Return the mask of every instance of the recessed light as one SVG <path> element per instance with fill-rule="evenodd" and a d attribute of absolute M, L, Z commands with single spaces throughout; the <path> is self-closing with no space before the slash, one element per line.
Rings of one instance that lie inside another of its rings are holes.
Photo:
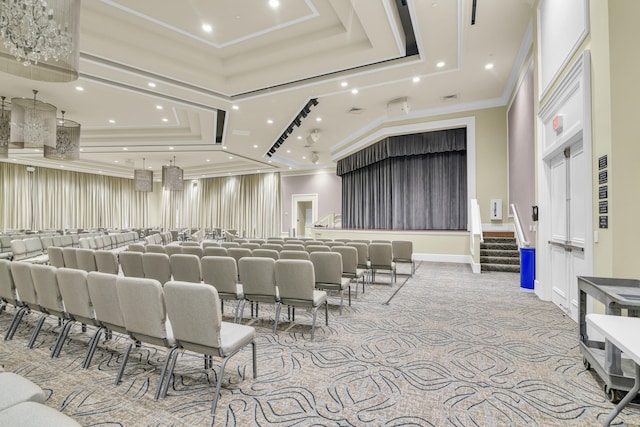
<path fill-rule="evenodd" d="M 286 150 L 287 153 L 291 153 L 291 150 Z"/>
<path fill-rule="evenodd" d="M 210 159 L 206 159 L 206 162 L 210 162 Z"/>
<path fill-rule="evenodd" d="M 127 147 L 123 147 L 124 152 L 125 151 L 128 151 L 128 148 Z"/>
<path fill-rule="evenodd" d="M 148 166 L 148 169 L 152 169 L 152 166 Z"/>
<path fill-rule="evenodd" d="M 321 117 L 317 117 L 316 120 L 317 122 L 321 122 L 322 120 L 322 118 Z"/>
<path fill-rule="evenodd" d="M 420 77 L 416 76 L 414 77 L 413 77 L 412 81 L 415 83 L 420 82 Z"/>
<path fill-rule="evenodd" d="M 351 93 L 354 94 L 358 94 L 358 90 L 359 89 L 355 88 L 351 90 Z"/>
<path fill-rule="evenodd" d="M 443 61 L 438 62 L 436 65 L 438 68 L 441 68 L 445 66 L 445 62 Z"/>
<path fill-rule="evenodd" d="M 15 162 L 16 161 L 18 160 L 14 158 L 12 159 L 11 160 Z"/>
<path fill-rule="evenodd" d="M 167 118 L 162 118 L 162 121 L 166 123 L 167 122 L 170 120 Z"/>
<path fill-rule="evenodd" d="M 300 140 L 302 139 L 302 136 L 297 136 L 297 139 Z"/>
<path fill-rule="evenodd" d="M 253 148 L 258 148 L 258 145 L 255 145 L 254 143 Z"/>
<path fill-rule="evenodd" d="M 485 65 L 485 69 L 487 70 L 490 70 L 494 68 L 494 64 L 493 63 L 489 63 Z"/>
<path fill-rule="evenodd" d="M 104 173 L 100 170 L 97 172 L 100 174 Z"/>
<path fill-rule="evenodd" d="M 63 168 L 66 166 L 62 165 L 58 165 L 61 167 L 59 168 Z"/>
<path fill-rule="evenodd" d="M 233 156 L 230 156 L 227 158 L 232 159 L 233 159 Z"/>
<path fill-rule="evenodd" d="M 267 122 L 269 124 L 273 124 L 273 120 L 272 119 L 268 119 Z"/>
<path fill-rule="evenodd" d="M 225 150 L 227 149 L 227 146 L 224 146 L 222 147 L 224 151 Z"/>
<path fill-rule="evenodd" d="M 81 86 L 76 86 L 75 89 L 80 92 L 84 91 L 84 88 Z"/>
<path fill-rule="evenodd" d="M 302 156 L 303 161 L 305 158 L 306 160 L 306 156 Z"/>
<path fill-rule="evenodd" d="M 85 150 L 82 148 L 81 147 L 79 151 L 82 152 Z"/>
<path fill-rule="evenodd" d="M 294 168 L 290 167 L 287 169 L 291 170 Z"/>
<path fill-rule="evenodd" d="M 262 172 L 260 171 L 262 170 L 257 170 L 258 173 Z"/>
<path fill-rule="evenodd" d="M 148 85 L 149 87 L 154 88 L 156 87 L 156 84 L 153 82 L 149 82 Z"/>
<path fill-rule="evenodd" d="M 233 105 L 232 108 L 234 110 L 239 110 L 239 106 L 237 105 Z"/>
<path fill-rule="evenodd" d="M 272 160 L 269 160 L 268 163 L 272 163 Z"/>
<path fill-rule="evenodd" d="M 163 106 L 161 105 L 156 105 L 156 109 L 161 110 L 163 109 Z"/>
<path fill-rule="evenodd" d="M 40 150 L 38 149 L 34 149 L 34 152 L 40 152 Z"/>
<path fill-rule="evenodd" d="M 344 81 L 340 83 L 341 87 L 346 87 L 348 86 L 348 82 Z"/>
<path fill-rule="evenodd" d="M 280 4 L 279 0 L 269 0 L 269 6 L 274 9 L 278 8 Z"/>
<path fill-rule="evenodd" d="M 116 120 L 111 119 L 110 119 L 107 121 L 111 124 L 117 123 L 114 121 Z"/>
<path fill-rule="evenodd" d="M 210 24 L 204 23 L 201 27 L 203 31 L 207 32 L 208 33 L 212 32 L 212 26 Z"/>
<path fill-rule="evenodd" d="M 169 150 L 174 150 L 174 147 L 169 147 Z"/>
<path fill-rule="evenodd" d="M 119 163 L 119 161 L 118 160 L 114 160 L 114 163 Z"/>

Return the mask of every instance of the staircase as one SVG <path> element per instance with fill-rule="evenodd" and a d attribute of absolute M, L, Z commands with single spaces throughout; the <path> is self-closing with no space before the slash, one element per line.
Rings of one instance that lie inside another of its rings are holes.
<path fill-rule="evenodd" d="M 484 232 L 484 241 L 480 247 L 480 255 L 481 271 L 495 271 L 520 273 L 520 256 L 517 244 L 513 233 L 498 233 Z"/>

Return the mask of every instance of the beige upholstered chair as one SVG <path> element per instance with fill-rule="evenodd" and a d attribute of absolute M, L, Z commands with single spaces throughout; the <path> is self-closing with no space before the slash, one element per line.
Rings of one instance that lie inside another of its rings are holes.
<path fill-rule="evenodd" d="M 283 239 L 276 237 L 270 237 L 267 239 L 267 243 L 270 244 L 277 244 L 282 245 L 285 243 L 284 239 Z"/>
<path fill-rule="evenodd" d="M 142 255 L 143 267 L 145 278 L 158 280 L 162 285 L 170 280 L 171 280 L 171 268 L 169 256 L 164 253 L 146 253 Z"/>
<path fill-rule="evenodd" d="M 252 256 L 255 257 L 266 257 L 271 258 L 275 260 L 279 259 L 279 252 L 275 250 L 260 248 L 252 250 Z"/>
<path fill-rule="evenodd" d="M 47 252 L 49 257 L 49 261 L 50 265 L 58 268 L 65 267 L 64 262 L 63 251 L 61 247 L 51 246 L 47 248 Z"/>
<path fill-rule="evenodd" d="M 321 246 L 325 245 L 326 244 L 322 241 L 316 240 L 308 240 L 304 242 L 305 247 L 313 245 L 316 246 L 320 245 Z"/>
<path fill-rule="evenodd" d="M 196 241 L 185 241 L 181 243 L 181 246 L 185 247 L 189 247 L 191 246 L 196 247 L 200 247 L 200 243 Z"/>
<path fill-rule="evenodd" d="M 357 268 L 365 270 L 365 281 L 371 282 L 370 274 L 371 270 L 369 259 L 369 244 L 361 242 L 352 241 L 345 244 L 347 246 L 356 248 L 358 255 L 358 261 Z"/>
<path fill-rule="evenodd" d="M 284 304 L 294 308 L 293 316 L 292 320 L 295 320 L 295 307 L 301 306 L 301 307 L 311 308 L 313 317 L 311 335 L 311 340 L 314 340 L 317 310 L 321 305 L 325 304 L 325 312 L 326 324 L 328 327 L 328 304 L 326 291 L 315 290 L 315 279 L 313 262 L 305 260 L 281 260 L 275 261 L 275 275 L 281 303 L 278 305 L 277 316 L 279 318 L 280 304 Z"/>
<path fill-rule="evenodd" d="M 74 248 L 70 246 L 66 247 L 63 247 L 62 252 L 63 250 L 63 256 L 65 267 L 70 268 L 78 268 L 77 260 L 76 255 L 76 250 L 79 248 Z"/>
<path fill-rule="evenodd" d="M 143 254 L 138 252 L 132 252 L 126 251 L 120 253 L 119 256 L 120 265 L 121 265 L 124 276 L 129 277 L 137 277 L 141 278 L 145 276 L 143 264 Z"/>
<path fill-rule="evenodd" d="M 261 245 L 261 249 L 275 250 L 279 252 L 283 249 L 282 244 L 272 243 L 266 243 Z"/>
<path fill-rule="evenodd" d="M 293 259 L 310 260 L 310 257 L 308 252 L 303 250 L 282 250 L 280 253 L 280 259 Z"/>
<path fill-rule="evenodd" d="M 201 264 L 201 260 L 199 256 L 191 254 L 175 254 L 170 257 L 171 272 L 174 279 L 172 280 L 185 282 L 200 283 L 202 279 Z"/>
<path fill-rule="evenodd" d="M 182 246 L 173 244 L 172 244 L 164 246 L 164 247 L 166 254 L 170 257 L 173 255 L 178 254 L 182 254 L 183 250 Z"/>
<path fill-rule="evenodd" d="M 145 246 L 145 252 L 148 253 L 155 253 L 166 254 L 165 247 L 159 244 L 149 244 Z"/>
<path fill-rule="evenodd" d="M 31 273 L 31 264 L 25 262 L 15 261 L 11 261 L 11 271 L 18 296 L 25 309 L 16 314 L 17 317 L 13 321 L 13 330 L 10 329 L 5 336 L 5 340 L 11 340 L 23 316 L 29 310 L 40 312 L 41 308 L 38 304 L 36 292 Z"/>
<path fill-rule="evenodd" d="M 183 246 L 182 249 L 182 253 L 185 254 L 189 254 L 198 256 L 198 258 L 202 258 L 204 256 L 204 252 L 202 248 L 199 246 Z"/>
<path fill-rule="evenodd" d="M 347 243 L 352 241 L 352 239 L 346 238 L 337 238 L 339 239 L 334 239 L 335 242 Z"/>
<path fill-rule="evenodd" d="M 252 252 L 250 249 L 241 247 L 239 248 L 229 248 L 227 251 L 229 256 L 235 259 L 237 263 L 241 259 L 247 257 L 252 257 Z"/>
<path fill-rule="evenodd" d="M 355 281 L 355 285 L 356 291 L 355 296 L 358 297 L 358 280 L 362 279 L 363 294 L 364 292 L 364 281 L 366 270 L 357 268 L 358 260 L 358 253 L 356 248 L 348 246 L 334 246 L 331 251 L 340 253 L 342 257 L 342 276 Z"/>
<path fill-rule="evenodd" d="M 0 259 L 0 302 L 4 303 L 0 309 L 0 313 L 6 308 L 6 304 L 10 304 L 16 308 L 14 315 L 5 335 L 5 340 L 10 339 L 13 334 L 15 328 L 20 321 L 26 310 L 28 309 L 20 299 L 16 291 L 16 288 L 11 270 L 11 262 L 4 259 Z"/>
<path fill-rule="evenodd" d="M 216 241 L 212 240 L 204 240 L 202 243 L 202 248 L 205 249 L 208 247 L 220 247 L 220 243 Z"/>
<path fill-rule="evenodd" d="M 228 256 L 228 252 L 226 248 L 222 247 L 216 247 L 210 246 L 204 249 L 204 256 Z"/>
<path fill-rule="evenodd" d="M 171 352 L 175 344 L 170 324 L 167 320 L 164 296 L 162 285 L 158 280 L 124 277 L 118 277 L 116 284 L 118 298 L 127 331 L 132 340 L 168 348 L 155 395 L 155 399 L 159 398 Z M 125 351 L 120 369 L 115 383 L 118 384 L 125 370 L 133 342 L 130 342 Z"/>
<path fill-rule="evenodd" d="M 258 243 L 254 243 L 248 242 L 247 243 L 243 243 L 239 246 L 242 248 L 246 248 L 252 250 L 258 249 L 262 246 Z"/>
<path fill-rule="evenodd" d="M 339 313 L 342 314 L 344 293 L 348 288 L 349 303 L 349 307 L 351 304 L 350 283 L 350 279 L 342 276 L 343 267 L 341 254 L 337 252 L 314 252 L 310 254 L 310 259 L 314 266 L 315 280 L 315 285 L 316 289 L 327 291 L 336 291 L 340 293 L 340 306 Z"/>
<path fill-rule="evenodd" d="M 370 267 L 372 271 L 372 282 L 374 282 L 376 273 L 379 270 L 386 270 L 390 272 L 390 284 L 395 283 L 396 279 L 395 273 L 396 269 L 395 263 L 393 261 L 392 245 L 389 243 L 371 243 L 369 246 L 369 255 Z"/>
<path fill-rule="evenodd" d="M 415 271 L 415 262 L 413 259 L 413 241 L 392 241 L 393 260 L 396 264 L 401 263 L 407 263 L 411 265 L 411 271 L 410 275 L 412 276 Z"/>
<path fill-rule="evenodd" d="M 12 406 L 0 412 L 0 425 L 5 426 L 37 427 L 41 426 L 54 427 L 81 427 L 81 425 L 72 418 L 50 407 L 40 403 L 32 401 L 26 401 Z"/>
<path fill-rule="evenodd" d="M 127 250 L 130 251 L 144 253 L 146 252 L 146 248 L 145 245 L 138 243 L 132 243 L 134 244 L 130 244 L 127 246 Z"/>
<path fill-rule="evenodd" d="M 236 305 L 234 315 L 234 322 L 238 322 L 241 320 L 244 308 L 244 295 L 242 290 L 238 283 L 238 270 L 236 262 L 232 257 L 224 256 L 204 256 L 201 260 L 203 282 L 216 288 L 220 299 L 225 300 L 232 300 L 236 301 Z"/>
<path fill-rule="evenodd" d="M 83 364 L 85 364 L 88 356 L 97 343 L 98 335 L 100 324 L 96 318 L 90 297 L 87 282 L 87 272 L 82 270 L 62 268 L 56 270 L 56 275 L 61 295 L 64 302 L 65 310 L 68 316 L 68 320 L 63 325 L 58 345 L 52 352 L 52 357 L 57 357 L 61 350 L 74 321 L 79 322 L 84 325 L 90 325 L 98 327 L 96 331 L 89 342 L 89 346 Z"/>
<path fill-rule="evenodd" d="M 238 248 L 240 247 L 240 243 L 235 242 L 231 241 L 226 241 L 221 243 L 221 247 L 229 249 L 230 248 Z"/>
<path fill-rule="evenodd" d="M 216 375 L 217 379 L 212 405 L 212 414 L 215 414 L 226 364 L 230 358 L 247 345 L 252 344 L 253 377 L 257 378 L 255 328 L 222 321 L 221 305 L 218 294 L 215 288 L 204 284 L 199 284 L 171 281 L 164 286 L 167 313 L 171 323 L 176 345 L 174 352 L 178 349 L 183 349 L 196 352 L 208 356 L 222 357 L 220 372 Z M 166 391 L 171 380 L 173 371 L 177 358 L 176 353 L 171 363 L 162 392 L 162 396 L 166 396 Z"/>
<path fill-rule="evenodd" d="M 79 269 L 88 272 L 97 271 L 97 267 L 94 254 L 94 250 L 90 249 L 76 248 L 76 258 L 77 264 Z"/>
<path fill-rule="evenodd" d="M 94 253 L 96 263 L 97 271 L 104 273 L 117 274 L 119 273 L 118 256 L 112 252 L 108 250 L 96 250 Z"/>
<path fill-rule="evenodd" d="M 65 310 L 56 275 L 57 268 L 51 266 L 35 264 L 31 264 L 31 274 L 37 298 L 38 305 L 42 314 L 39 320 L 29 343 L 28 347 L 32 348 L 47 315 L 52 315 L 57 317 L 65 325 L 68 318 Z M 56 350 L 63 335 L 64 325 L 55 342 L 52 353 L 53 358 L 56 354 Z"/>
<path fill-rule="evenodd" d="M 310 253 L 310 254 L 316 252 L 331 252 L 331 248 L 329 246 L 323 245 L 308 245 L 310 246 L 306 246 L 306 251 Z"/>
<path fill-rule="evenodd" d="M 277 307 L 273 333 L 276 333 L 278 320 L 279 308 L 279 299 L 278 290 L 275 281 L 275 265 L 276 261 L 270 258 L 260 258 L 244 257 L 238 263 L 238 268 L 243 289 L 245 299 L 251 302 L 252 316 L 253 318 L 253 303 L 256 303 L 255 317 L 259 316 L 258 315 L 259 302 L 275 304 Z"/>
<path fill-rule="evenodd" d="M 43 403 L 47 397 L 43 390 L 37 385 L 18 374 L 11 372 L 3 372 L 0 369 L 0 412 L 4 410 L 20 403 L 29 401 L 32 402 Z M 0 421 L 0 425 L 5 425 L 9 426 L 11 424 L 2 424 Z"/>
<path fill-rule="evenodd" d="M 282 250 L 297 251 L 304 251 L 306 250 L 304 245 L 300 243 L 288 243 L 288 242 L 283 245 Z"/>

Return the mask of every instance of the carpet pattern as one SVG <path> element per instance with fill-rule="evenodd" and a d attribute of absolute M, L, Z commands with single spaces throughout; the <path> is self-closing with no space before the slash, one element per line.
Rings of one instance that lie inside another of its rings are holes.
<path fill-rule="evenodd" d="M 80 368 L 92 329 L 85 333 L 75 326 L 58 359 L 49 358 L 58 329 L 55 319 L 48 320 L 32 350 L 25 348 L 37 316 L 26 316 L 12 341 L 0 341 L 0 363 L 9 371 L 20 373 L 48 391 L 47 403 L 87 426 L 312 426 L 531 426 L 600 425 L 614 405 L 606 401 L 598 375 L 584 369 L 578 346 L 578 326 L 554 306 L 519 288 L 519 274 L 490 272 L 474 276 L 466 265 L 421 263 L 412 279 L 399 275 L 397 283 L 389 287 L 389 277 L 378 273 L 379 283 L 372 285 L 338 316 L 336 295 L 330 298 L 329 327 L 325 326 L 323 310 L 318 313 L 315 341 L 310 341 L 311 314 L 299 309 L 292 325 L 283 314 L 277 335 L 272 334 L 274 308 L 262 303 L 259 318 L 250 320 L 247 307 L 243 323 L 257 327 L 258 379 L 252 379 L 250 348 L 241 352 L 228 361 L 215 420 L 209 410 L 220 362 L 214 360 L 214 370 L 205 371 L 202 357 L 186 352 L 179 357 L 167 398 L 156 401 L 152 399 L 167 350 L 146 345 L 132 351 L 121 385 L 113 385 L 128 338 L 114 335 L 114 340 L 101 341 L 89 370 Z M 619 425 L 640 425 L 640 409 L 628 408 L 614 421 Z M 0 315 L 0 333 L 6 332 L 13 313 L 12 308 Z"/>

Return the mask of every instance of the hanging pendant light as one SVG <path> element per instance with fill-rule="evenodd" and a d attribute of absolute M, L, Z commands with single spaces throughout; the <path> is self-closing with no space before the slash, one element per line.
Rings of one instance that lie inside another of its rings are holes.
<path fill-rule="evenodd" d="M 135 191 L 148 192 L 153 192 L 153 171 L 145 169 L 145 160 L 143 157 L 143 165 L 142 169 L 138 169 L 134 170 L 134 187 Z"/>
<path fill-rule="evenodd" d="M 183 170 L 175 165 L 175 155 L 174 157 L 173 165 L 170 160 L 169 166 L 164 165 L 162 168 L 162 185 L 165 190 L 176 191 L 183 191 Z"/>
<path fill-rule="evenodd" d="M 36 99 L 38 91 L 33 89 L 33 99 L 23 98 L 12 98 L 11 102 L 12 106 L 11 125 L 10 147 L 15 148 L 43 148 L 44 145 L 55 146 L 56 134 L 56 107 L 50 104 L 40 101 Z"/>
<path fill-rule="evenodd" d="M 51 145 L 45 142 L 44 149 L 44 157 L 48 159 L 59 160 L 78 160 L 80 157 L 80 133 L 81 127 L 79 123 L 69 120 L 64 119 L 65 111 L 61 110 L 62 118 L 57 120 L 55 144 Z"/>
<path fill-rule="evenodd" d="M 7 106 L 5 102 L 6 97 L 1 95 L 1 99 L 0 122 L 0 158 L 8 158 L 8 149 L 10 137 L 10 133 L 11 127 L 10 128 L 11 113 Z"/>

